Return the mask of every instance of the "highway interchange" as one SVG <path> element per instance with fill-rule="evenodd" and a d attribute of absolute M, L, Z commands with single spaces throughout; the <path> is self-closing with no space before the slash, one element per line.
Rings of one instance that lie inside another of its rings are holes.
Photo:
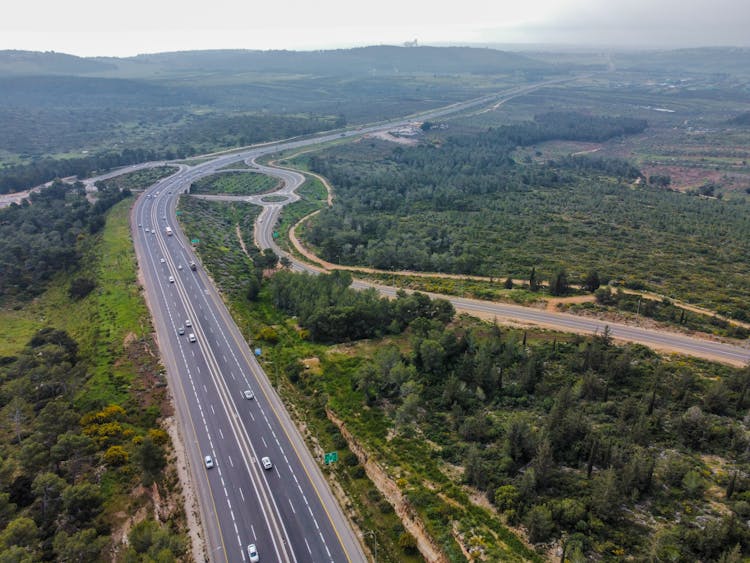
<path fill-rule="evenodd" d="M 131 226 L 138 261 L 168 378 L 201 512 L 206 557 L 212 561 L 248 561 L 247 544 L 256 543 L 262 561 L 297 562 L 366 561 L 361 545 L 322 475 L 319 459 L 314 459 L 225 306 L 219 294 L 199 264 L 194 272 L 189 264 L 198 260 L 174 217 L 178 198 L 195 180 L 234 163 L 247 162 L 259 172 L 281 177 L 283 185 L 276 195 L 287 195 L 287 201 L 263 202 L 262 196 L 252 201 L 265 207 L 256 221 L 256 243 L 290 259 L 295 270 L 314 272 L 318 269 L 298 261 L 277 247 L 271 234 L 283 206 L 297 198 L 294 192 L 304 179 L 298 172 L 256 165 L 254 159 L 262 155 L 394 127 L 405 120 L 261 146 L 229 154 L 221 154 L 194 166 L 181 165 L 176 173 L 148 188 L 138 199 L 132 211 Z M 739 365 L 750 361 L 750 351 L 736 346 L 623 325 L 608 324 L 614 337 Z M 450 297 L 457 309 L 503 320 L 510 319 L 567 331 L 592 333 L 605 329 L 601 321 L 510 305 Z M 532 89 L 525 87 L 425 114 L 420 119 L 431 119 L 475 106 L 501 102 Z M 274 468 L 264 470 L 259 461 L 268 455 Z M 395 294 L 394 289 L 376 285 L 385 294 Z M 204 459 L 209 454 L 214 466 L 207 469 Z M 253 390 L 254 399 L 244 398 L 246 390 Z M 170 226 L 174 234 L 167 235 L 166 226 Z M 192 332 L 196 342 L 188 341 Z"/>

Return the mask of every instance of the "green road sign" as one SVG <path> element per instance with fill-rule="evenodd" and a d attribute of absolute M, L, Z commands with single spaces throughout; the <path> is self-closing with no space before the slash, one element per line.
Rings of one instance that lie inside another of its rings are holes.
<path fill-rule="evenodd" d="M 275 239 L 279 237 L 279 235 L 278 231 L 274 231 L 273 234 L 273 238 Z"/>
<path fill-rule="evenodd" d="M 197 238 L 195 238 L 191 240 L 191 244 L 193 244 L 194 245 L 199 243 L 201 241 Z"/>
<path fill-rule="evenodd" d="M 324 455 L 324 461 L 326 465 L 333 463 L 338 461 L 338 455 L 336 451 L 332 452 L 326 453 Z"/>
<path fill-rule="evenodd" d="M 177 211 L 174 213 L 178 216 L 180 216 L 182 213 L 182 211 Z"/>

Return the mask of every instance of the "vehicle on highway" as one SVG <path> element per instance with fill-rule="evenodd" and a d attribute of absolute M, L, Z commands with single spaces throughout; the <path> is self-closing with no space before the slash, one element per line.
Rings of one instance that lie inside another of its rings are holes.
<path fill-rule="evenodd" d="M 170 283 L 174 283 L 174 281 L 175 281 L 173 276 L 169 276 L 169 281 Z"/>
<path fill-rule="evenodd" d="M 150 232 L 149 228 L 145 228 L 145 232 L 148 232 L 146 233 Z"/>
<path fill-rule="evenodd" d="M 188 335 L 188 338 L 191 343 L 195 343 L 196 342 L 196 338 L 193 332 Z"/>
<path fill-rule="evenodd" d="M 250 400 L 254 398 L 254 394 L 252 390 L 248 389 L 244 391 L 243 394 L 246 399 Z"/>
<path fill-rule="evenodd" d="M 194 271 L 197 269 L 196 263 L 195 262 L 191 262 L 190 265 L 190 269 Z"/>
<path fill-rule="evenodd" d="M 172 236 L 173 232 L 170 226 L 167 226 L 165 230 L 167 235 L 170 236 Z M 166 217 L 165 218 L 166 220 Z"/>
<path fill-rule="evenodd" d="M 178 334 L 180 335 L 184 335 L 185 333 L 185 329 L 183 327 L 179 327 L 177 330 Z"/>
<path fill-rule="evenodd" d="M 212 458 L 210 455 L 206 455 L 208 456 L 205 456 L 204 460 L 206 468 L 209 469 L 214 467 L 214 463 Z"/>
<path fill-rule="evenodd" d="M 160 258 L 160 263 L 165 263 L 165 259 L 164 258 Z"/>
<path fill-rule="evenodd" d="M 178 270 L 182 270 L 183 268 L 181 264 L 178 265 Z"/>
<path fill-rule="evenodd" d="M 266 456 L 261 459 L 261 462 L 264 469 L 269 470 L 273 467 L 272 463 L 269 457 Z"/>
<path fill-rule="evenodd" d="M 139 222 L 138 227 L 142 227 L 142 224 L 140 223 Z"/>
<path fill-rule="evenodd" d="M 191 327 L 192 325 L 192 324 L 190 319 L 187 319 L 184 324 L 185 324 L 186 327 Z"/>
<path fill-rule="evenodd" d="M 259 561 L 259 556 L 255 544 L 250 544 L 247 546 L 247 550 L 249 561 L 252 563 L 258 563 Z"/>

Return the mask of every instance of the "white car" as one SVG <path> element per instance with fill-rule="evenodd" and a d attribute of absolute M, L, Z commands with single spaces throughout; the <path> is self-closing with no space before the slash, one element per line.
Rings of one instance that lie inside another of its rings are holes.
<path fill-rule="evenodd" d="M 192 325 L 191 321 L 189 320 L 191 319 L 187 319 L 185 322 L 185 326 L 187 327 L 191 327 Z"/>
<path fill-rule="evenodd" d="M 165 263 L 165 259 L 164 258 L 160 258 L 160 263 Z"/>
<path fill-rule="evenodd" d="M 247 551 L 250 563 L 258 563 L 259 561 L 259 556 L 255 544 L 249 544 L 247 547 Z"/>
<path fill-rule="evenodd" d="M 204 459 L 205 465 L 207 469 L 210 469 L 214 467 L 214 463 L 212 458 L 210 455 L 206 455 Z"/>
<path fill-rule="evenodd" d="M 195 343 L 196 341 L 196 337 L 193 332 L 188 335 L 188 338 L 191 343 Z"/>
<path fill-rule="evenodd" d="M 183 268 L 181 264 L 179 265 L 178 266 L 178 270 L 182 270 Z"/>
<path fill-rule="evenodd" d="M 175 281 L 173 276 L 169 276 L 169 278 L 168 278 L 170 283 L 174 283 L 174 281 Z"/>
<path fill-rule="evenodd" d="M 145 228 L 145 232 L 148 232 L 146 233 L 150 232 L 150 229 L 149 228 Z"/>
<path fill-rule="evenodd" d="M 271 461 L 269 457 L 264 457 L 262 458 L 261 459 L 261 463 L 264 469 L 268 470 L 272 469 L 273 466 Z"/>
<path fill-rule="evenodd" d="M 252 390 L 248 389 L 244 391 L 243 394 L 246 399 L 251 400 L 254 398 L 254 394 Z"/>
<path fill-rule="evenodd" d="M 185 329 L 183 327 L 179 327 L 177 330 L 178 334 L 180 335 L 184 335 L 185 333 Z"/>

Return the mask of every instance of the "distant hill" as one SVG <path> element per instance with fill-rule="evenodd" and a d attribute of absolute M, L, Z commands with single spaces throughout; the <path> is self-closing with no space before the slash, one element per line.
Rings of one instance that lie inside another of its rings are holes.
<path fill-rule="evenodd" d="M 523 71 L 542 71 L 556 69 L 553 65 L 518 54 L 486 48 L 456 47 L 416 47 L 372 46 L 363 48 L 311 51 L 212 50 L 157 53 L 125 58 L 104 57 L 84 58 L 52 52 L 0 51 L 0 76 L 19 75 L 92 75 L 101 74 L 110 77 L 144 78 L 187 73 L 236 74 L 254 72 L 333 76 L 380 76 L 419 73 L 458 74 L 490 74 Z"/>
<path fill-rule="evenodd" d="M 317 51 L 274 51 L 228 50 L 194 51 L 142 55 L 132 58 L 141 63 L 148 63 L 173 70 L 244 72 L 249 71 L 340 75 L 391 74 L 424 72 L 429 73 L 471 73 L 480 74 L 499 73 L 528 70 L 548 70 L 554 68 L 549 64 L 531 59 L 523 55 L 490 49 L 481 49 L 466 47 L 426 47 L 369 46 L 361 48 Z"/>
<path fill-rule="evenodd" d="M 116 69 L 112 63 L 65 54 L 53 52 L 41 52 L 10 50 L 1 50 L 0 55 L 0 75 L 40 75 L 59 74 L 63 75 L 96 73 Z"/>

